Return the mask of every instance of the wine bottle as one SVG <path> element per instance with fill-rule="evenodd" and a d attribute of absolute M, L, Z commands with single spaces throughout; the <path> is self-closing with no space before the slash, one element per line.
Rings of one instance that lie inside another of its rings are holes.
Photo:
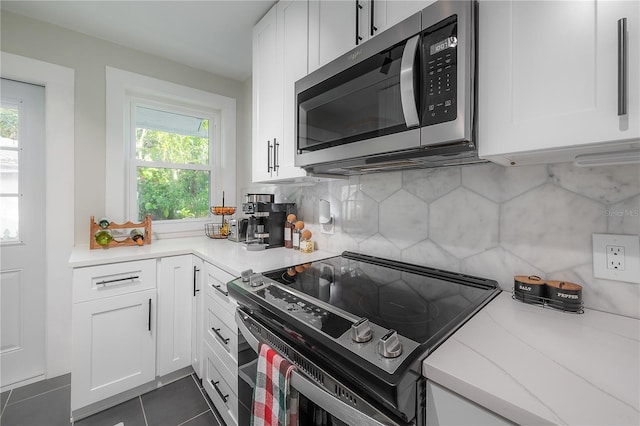
<path fill-rule="evenodd" d="M 113 238 L 111 231 L 106 229 L 99 229 L 94 235 L 95 241 L 100 245 L 105 247 L 109 245 Z"/>
<path fill-rule="evenodd" d="M 142 246 L 144 243 L 144 233 L 139 229 L 133 229 L 130 233 L 131 238 L 137 245 Z"/>
<path fill-rule="evenodd" d="M 98 224 L 101 228 L 106 229 L 109 227 L 110 223 L 110 222 L 105 216 L 98 221 Z"/>

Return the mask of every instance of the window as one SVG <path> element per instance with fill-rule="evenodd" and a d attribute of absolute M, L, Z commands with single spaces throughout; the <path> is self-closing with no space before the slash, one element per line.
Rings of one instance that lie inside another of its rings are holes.
<path fill-rule="evenodd" d="M 129 178 L 131 198 L 129 202 L 130 216 L 141 222 L 148 213 L 154 221 L 196 219 L 207 218 L 211 199 L 213 185 L 215 149 L 219 139 L 216 134 L 217 122 L 217 114 L 213 113 L 180 110 L 166 105 L 151 105 L 133 101 L 132 106 L 131 152 Z"/>
<path fill-rule="evenodd" d="M 221 203 L 223 190 L 228 204 L 236 198 L 236 99 L 106 66 L 106 174 L 105 215 L 116 222 L 138 222 L 150 213 L 153 220 L 152 232 L 161 238 L 191 235 L 204 235 L 204 223 L 209 221 L 209 206 Z M 102 216 L 103 212 L 95 212 L 95 216 Z"/>
<path fill-rule="evenodd" d="M 0 209 L 0 243 L 20 242 L 19 227 L 19 139 L 18 135 L 19 125 L 19 106 L 10 104 L 7 100 L 0 107 L 0 198 L 2 202 Z"/>

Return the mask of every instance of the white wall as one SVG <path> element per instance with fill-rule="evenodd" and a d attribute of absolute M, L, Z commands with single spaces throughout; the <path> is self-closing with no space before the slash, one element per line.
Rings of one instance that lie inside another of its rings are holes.
<path fill-rule="evenodd" d="M 8 52 L 68 67 L 75 70 L 75 171 L 75 244 L 88 244 L 89 228 L 88 220 L 91 215 L 99 217 L 105 212 L 105 138 L 105 66 L 109 66 L 230 97 L 236 99 L 238 112 L 237 139 L 240 143 L 250 138 L 251 132 L 247 129 L 244 115 L 251 112 L 250 104 L 244 105 L 247 100 L 245 82 L 240 82 L 188 67 L 169 60 L 151 55 L 18 15 L 3 11 L 1 18 L 1 50 Z"/>
<path fill-rule="evenodd" d="M 75 72 L 75 138 L 74 151 L 58 154 L 72 156 L 75 169 L 75 182 L 69 188 L 61 187 L 56 189 L 61 193 L 75 193 L 73 213 L 74 244 L 89 244 L 89 219 L 91 215 L 99 217 L 105 214 L 105 158 L 106 131 L 105 122 L 105 66 L 110 66 L 237 99 L 237 143 L 245 147 L 242 155 L 247 155 L 246 149 L 250 149 L 251 91 L 244 82 L 239 82 L 198 70 L 164 59 L 100 40 L 55 26 L 4 11 L 0 17 L 0 50 L 10 53 L 70 68 Z M 68 279 L 55 282 L 56 288 L 50 288 L 47 302 L 48 318 L 56 318 L 48 324 L 47 332 L 49 340 L 47 358 L 47 375 L 51 377 L 70 371 L 71 299 L 71 283 Z M 62 252 L 68 252 L 72 247 L 60 247 Z M 71 238 L 65 245 L 71 245 Z"/>

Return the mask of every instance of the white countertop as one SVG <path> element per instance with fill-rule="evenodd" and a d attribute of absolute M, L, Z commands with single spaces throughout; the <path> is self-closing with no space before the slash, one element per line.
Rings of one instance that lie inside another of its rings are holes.
<path fill-rule="evenodd" d="M 251 268 L 256 272 L 261 272 L 323 259 L 339 254 L 320 250 L 307 254 L 292 249 L 280 248 L 275 248 L 258 251 L 247 251 L 242 244 L 223 239 L 211 239 L 205 236 L 197 237 L 156 240 L 149 245 L 120 247 L 90 250 L 87 245 L 73 248 L 68 265 L 74 268 L 95 265 L 160 257 L 193 254 L 235 276 L 239 276 L 242 271 Z"/>
<path fill-rule="evenodd" d="M 640 320 L 589 310 L 580 315 L 565 313 L 526 304 L 513 300 L 510 292 L 503 292 L 423 361 L 423 374 L 435 382 L 518 424 L 619 425 L 640 425 Z"/>

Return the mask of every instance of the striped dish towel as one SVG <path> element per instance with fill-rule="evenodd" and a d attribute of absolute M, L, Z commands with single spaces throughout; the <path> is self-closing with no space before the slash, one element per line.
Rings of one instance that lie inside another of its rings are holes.
<path fill-rule="evenodd" d="M 267 345 L 260 342 L 260 352 L 258 360 L 256 383 L 253 398 L 253 410 L 251 421 L 251 426 L 298 426 L 298 392 L 294 389 L 290 389 L 290 381 L 291 373 L 296 367 L 286 360 Z"/>

